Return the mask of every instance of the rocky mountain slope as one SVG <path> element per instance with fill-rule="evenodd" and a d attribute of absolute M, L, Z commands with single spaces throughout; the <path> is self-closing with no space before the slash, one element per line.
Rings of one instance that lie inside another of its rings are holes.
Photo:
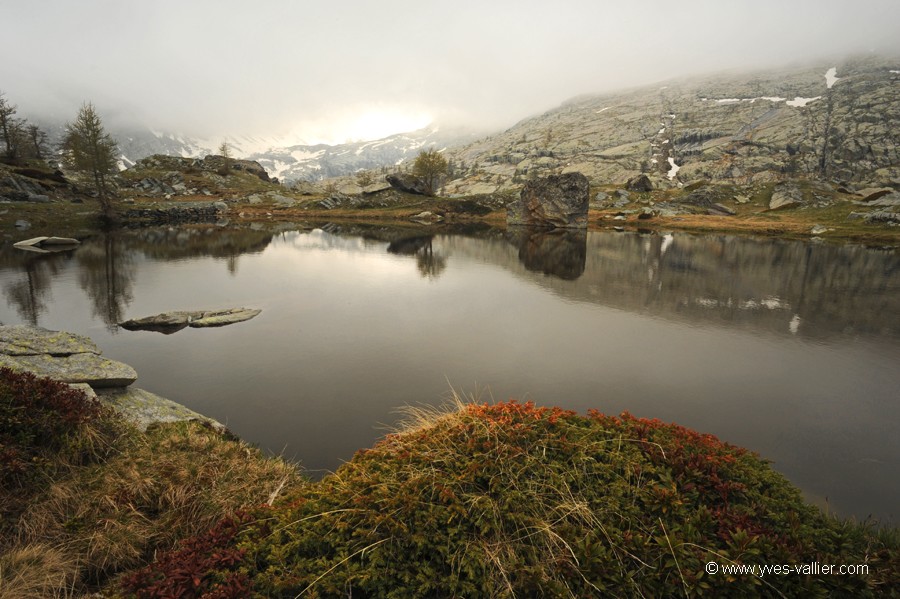
<path fill-rule="evenodd" d="M 506 131 L 448 153 L 464 175 L 446 186 L 448 194 L 487 193 L 513 187 L 531 176 L 580 170 L 596 184 L 621 183 L 641 173 L 649 175 L 655 186 L 663 188 L 701 179 L 740 184 L 769 182 L 789 178 L 815 178 L 843 184 L 900 186 L 900 59 L 868 56 L 806 67 L 748 74 L 725 74 L 666 83 L 623 92 L 575 98 L 557 108 L 521 122 Z"/>

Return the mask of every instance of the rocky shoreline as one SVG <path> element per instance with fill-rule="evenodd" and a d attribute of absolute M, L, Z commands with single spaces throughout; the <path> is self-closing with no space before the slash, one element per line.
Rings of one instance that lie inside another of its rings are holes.
<path fill-rule="evenodd" d="M 87 337 L 63 331 L 55 331 L 24 325 L 0 326 L 0 367 L 5 367 L 17 372 L 27 372 L 66 383 L 114 409 L 141 431 L 154 423 L 185 421 L 201 421 L 221 430 L 225 430 L 224 425 L 177 403 L 132 385 L 139 376 L 130 365 L 103 357 L 97 345 Z"/>

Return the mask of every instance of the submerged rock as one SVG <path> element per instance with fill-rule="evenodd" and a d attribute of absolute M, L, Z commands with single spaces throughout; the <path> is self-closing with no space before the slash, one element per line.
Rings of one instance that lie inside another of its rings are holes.
<path fill-rule="evenodd" d="M 137 319 L 132 319 L 119 323 L 119 326 L 128 330 L 143 330 L 161 332 L 165 334 L 170 334 L 189 326 L 198 328 L 223 326 L 252 319 L 260 313 L 260 309 L 236 308 L 231 309 L 196 311 L 172 311 Z"/>
<path fill-rule="evenodd" d="M 23 371 L 69 383 L 85 383 L 95 388 L 110 387 L 126 387 L 137 379 L 136 371 L 126 364 L 102 357 L 96 345 L 85 337 L 66 332 L 52 331 L 37 327 L 19 326 L 0 326 L 0 367 L 6 367 L 16 371 Z"/>
<path fill-rule="evenodd" d="M 583 174 L 574 172 L 536 179 L 526 183 L 521 192 L 519 200 L 511 203 L 507 206 L 507 223 L 511 225 L 519 225 L 545 227 L 582 228 L 587 227 L 587 215 L 590 198 L 590 186 L 588 180 Z"/>

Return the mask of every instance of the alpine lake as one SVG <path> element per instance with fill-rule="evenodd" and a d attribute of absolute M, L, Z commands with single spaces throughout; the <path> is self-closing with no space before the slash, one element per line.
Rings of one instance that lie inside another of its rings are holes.
<path fill-rule="evenodd" d="M 242 438 L 298 462 L 314 477 L 333 470 L 403 422 L 405 407 L 445 406 L 452 390 L 485 401 L 515 399 L 584 412 L 591 408 L 613 415 L 623 412 L 680 424 L 758 452 L 817 504 L 840 516 L 896 525 L 900 503 L 900 254 L 897 250 L 766 238 L 638 232 L 555 232 L 475 226 L 459 229 L 323 223 L 321 224 L 190 225 L 128 229 L 91 235 L 72 251 L 38 254 L 0 246 L 0 322 L 71 331 L 91 337 L 108 357 L 132 365 L 140 375 L 136 385 L 218 420 Z M 118 322 L 168 311 L 233 307 L 262 309 L 257 318 L 222 328 L 181 330 L 173 334 L 119 329 Z"/>

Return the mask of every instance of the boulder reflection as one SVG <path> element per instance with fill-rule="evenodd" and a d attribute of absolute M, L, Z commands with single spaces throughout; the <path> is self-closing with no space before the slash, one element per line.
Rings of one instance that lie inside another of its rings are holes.
<path fill-rule="evenodd" d="M 526 269 L 567 280 L 576 280 L 584 273 L 586 262 L 586 251 L 587 235 L 586 230 L 530 228 L 516 227 L 508 233 L 511 242 L 518 247 L 518 258 Z"/>

